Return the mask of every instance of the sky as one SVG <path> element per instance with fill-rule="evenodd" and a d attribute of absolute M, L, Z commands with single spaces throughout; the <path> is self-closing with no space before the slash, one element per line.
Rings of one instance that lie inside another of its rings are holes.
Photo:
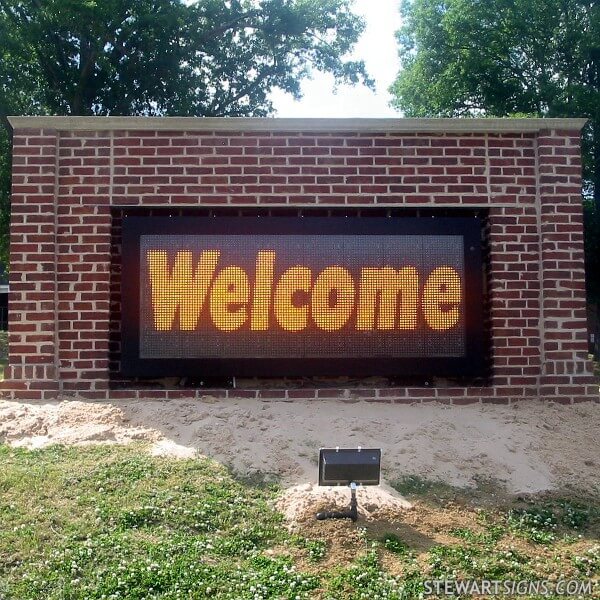
<path fill-rule="evenodd" d="M 399 111 L 389 107 L 390 96 L 387 89 L 396 76 L 399 66 L 396 41 L 394 35 L 395 31 L 400 27 L 399 0 L 354 0 L 354 12 L 363 16 L 366 21 L 366 28 L 355 48 L 351 58 L 364 60 L 369 75 L 375 80 L 376 88 L 375 93 L 361 85 L 354 86 L 340 85 L 334 94 L 334 78 L 329 74 L 315 73 L 312 80 L 308 80 L 302 83 L 303 98 L 296 102 L 292 96 L 279 90 L 274 90 L 271 94 L 277 117 L 342 117 L 400 117 Z"/>

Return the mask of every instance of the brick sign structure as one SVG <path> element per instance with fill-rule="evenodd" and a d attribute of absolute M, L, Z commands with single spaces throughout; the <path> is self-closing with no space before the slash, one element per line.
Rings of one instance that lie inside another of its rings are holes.
<path fill-rule="evenodd" d="M 269 399 L 322 398 L 406 402 L 432 400 L 460 404 L 483 401 L 501 403 L 537 398 L 569 403 L 598 398 L 587 354 L 581 191 L 580 131 L 583 119 L 378 120 L 14 117 L 9 327 L 9 364 L 2 387 L 5 398 L 42 399 L 73 395 L 96 399 L 197 397 L 208 395 Z"/>

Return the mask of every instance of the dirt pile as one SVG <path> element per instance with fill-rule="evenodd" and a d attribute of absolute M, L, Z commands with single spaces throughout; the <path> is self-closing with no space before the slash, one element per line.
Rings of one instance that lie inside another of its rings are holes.
<path fill-rule="evenodd" d="M 286 489 L 277 502 L 277 509 L 281 512 L 292 529 L 300 529 L 304 523 L 314 521 L 316 513 L 323 510 L 347 511 L 350 504 L 350 490 L 346 487 L 321 487 L 310 483 L 306 483 Z M 392 520 L 400 518 L 402 511 L 411 507 L 410 503 L 403 498 L 391 488 L 385 485 L 379 486 L 359 487 L 356 492 L 358 507 L 359 519 L 366 520 Z"/>
<path fill-rule="evenodd" d="M 220 399 L 206 397 L 198 401 L 119 400 L 113 403 L 70 400 L 43 403 L 0 401 L 0 442 L 30 447 L 41 447 L 49 444 L 120 443 L 142 440 L 150 443 L 150 450 L 156 454 L 187 457 L 200 453 L 227 464 L 243 476 L 280 479 L 287 485 L 315 481 L 318 451 L 320 446 L 381 447 L 383 473 L 388 482 L 411 475 L 459 486 L 471 486 L 483 480 L 495 480 L 511 492 L 535 492 L 571 486 L 589 490 L 600 489 L 600 404 L 591 403 L 567 406 L 531 401 L 510 406 L 492 405 L 447 406 L 435 403 L 400 405 L 359 402 L 348 404 L 332 401 L 263 402 L 249 399 Z"/>
<path fill-rule="evenodd" d="M 137 440 L 159 440 L 163 437 L 158 431 L 142 426 L 130 426 L 121 409 L 115 405 L 75 401 L 41 404 L 0 401 L 0 440 L 15 446 L 23 446 L 31 448 L 39 448 L 53 443 L 70 445 L 92 443 L 127 443 Z"/>

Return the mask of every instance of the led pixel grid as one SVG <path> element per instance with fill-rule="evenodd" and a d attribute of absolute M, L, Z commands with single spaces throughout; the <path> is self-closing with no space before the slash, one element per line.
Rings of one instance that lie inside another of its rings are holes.
<path fill-rule="evenodd" d="M 417 373 L 419 359 L 449 361 L 466 358 L 469 349 L 468 312 L 481 310 L 473 305 L 472 275 L 466 267 L 474 259 L 466 251 L 463 219 L 457 219 L 463 231 L 440 230 L 417 219 L 402 219 L 395 229 L 391 219 L 346 219 L 343 228 L 332 229 L 341 219 L 238 218 L 204 219 L 186 217 L 171 219 L 147 217 L 137 218 L 133 233 L 124 236 L 124 276 L 131 272 L 136 281 L 123 280 L 123 295 L 134 323 L 123 322 L 125 332 L 124 355 L 126 366 L 132 349 L 137 364 L 180 364 L 169 372 L 182 371 L 181 363 L 223 373 L 250 372 L 254 360 L 259 375 L 271 364 L 274 374 L 325 373 L 329 362 L 336 374 L 344 374 L 343 360 L 348 363 L 349 373 L 363 360 L 395 365 L 400 373 L 412 362 Z M 475 227 L 467 234 L 473 238 Z"/>

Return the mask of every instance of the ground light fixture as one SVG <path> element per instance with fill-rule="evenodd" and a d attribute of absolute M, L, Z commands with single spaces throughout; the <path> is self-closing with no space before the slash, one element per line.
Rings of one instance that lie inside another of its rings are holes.
<path fill-rule="evenodd" d="M 354 448 L 321 448 L 319 452 L 319 486 L 349 486 L 351 491 L 351 503 L 349 511 L 325 511 L 317 513 L 316 518 L 320 520 L 330 519 L 349 518 L 355 523 L 358 518 L 358 508 L 356 496 L 356 490 L 359 485 L 379 485 L 381 468 L 381 449 L 367 449 L 360 447 Z"/>

